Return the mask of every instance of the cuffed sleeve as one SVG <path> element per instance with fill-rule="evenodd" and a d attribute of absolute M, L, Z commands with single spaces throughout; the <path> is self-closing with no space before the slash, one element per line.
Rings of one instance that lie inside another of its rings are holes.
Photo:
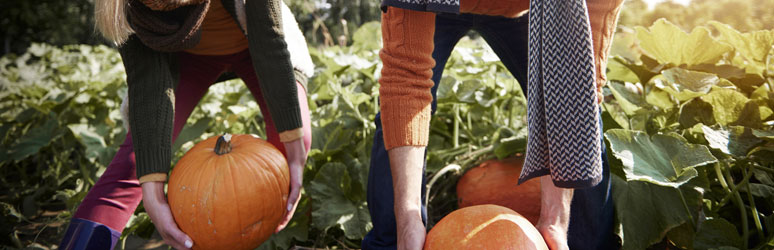
<path fill-rule="evenodd" d="M 142 44 L 136 36 L 131 36 L 128 40 L 119 50 L 126 70 L 129 102 L 129 119 L 136 160 L 136 176 L 143 176 L 154 173 L 168 173 L 171 160 L 171 152 L 175 97 L 174 89 L 178 80 L 177 70 L 173 60 L 168 53 L 158 52 L 151 49 Z"/>
<path fill-rule="evenodd" d="M 147 182 L 165 182 L 167 179 L 167 174 L 165 173 L 152 173 L 143 176 L 139 178 L 139 183 L 141 184 Z"/>

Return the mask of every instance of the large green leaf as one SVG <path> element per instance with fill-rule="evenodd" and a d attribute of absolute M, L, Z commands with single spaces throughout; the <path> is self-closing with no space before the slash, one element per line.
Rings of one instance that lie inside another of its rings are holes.
<path fill-rule="evenodd" d="M 720 81 L 717 75 L 714 74 L 687 70 L 680 68 L 670 68 L 662 72 L 670 87 L 678 92 L 682 92 L 688 90 L 692 92 L 705 94 L 709 92 L 712 86 L 717 85 Z"/>
<path fill-rule="evenodd" d="M 754 135 L 752 129 L 739 126 L 731 126 L 718 129 L 714 129 L 703 125 L 702 129 L 704 133 L 705 139 L 709 142 L 709 146 L 719 150 L 726 154 L 727 154 L 737 157 L 745 157 L 751 148 L 763 141 Z"/>
<path fill-rule="evenodd" d="M 17 161 L 21 160 L 38 153 L 40 149 L 50 144 L 50 142 L 58 138 L 62 134 L 59 129 L 60 124 L 59 124 L 56 116 L 54 113 L 50 113 L 45 123 L 29 130 L 19 141 L 8 148 L 10 159 Z"/>
<path fill-rule="evenodd" d="M 752 106 L 747 107 L 750 100 L 741 93 L 733 90 L 722 88 L 714 88 L 710 93 L 701 97 L 702 100 L 713 105 L 713 114 L 717 123 L 721 125 L 730 125 L 734 124 L 749 125 L 756 127 L 760 126 L 760 121 L 759 112 L 757 119 L 751 112 L 759 111 L 755 103 L 751 103 Z"/>
<path fill-rule="evenodd" d="M 717 249 L 720 247 L 732 247 L 741 249 L 743 240 L 737 231 L 736 227 L 728 221 L 722 218 L 711 218 L 701 223 L 694 242 L 695 249 Z"/>
<path fill-rule="evenodd" d="M 640 46 L 646 53 L 660 62 L 665 64 L 670 63 L 676 65 L 695 65 L 707 63 L 712 64 L 716 62 L 726 53 L 730 52 L 732 48 L 725 44 L 719 42 L 710 36 L 709 30 L 703 27 L 696 27 L 690 34 L 685 32 L 675 25 L 664 19 L 660 19 L 655 22 L 648 29 L 641 27 L 637 27 L 637 36 L 640 42 Z"/>
<path fill-rule="evenodd" d="M 605 137 L 609 140 L 614 156 L 622 161 L 626 175 L 628 181 L 638 180 L 669 187 L 678 187 L 697 175 L 695 167 L 717 162 L 716 158 L 712 155 L 706 146 L 688 143 L 685 138 L 675 133 L 661 134 L 650 136 L 643 132 L 620 129 L 612 129 L 605 132 Z"/>
<path fill-rule="evenodd" d="M 622 227 L 618 233 L 623 240 L 623 250 L 636 249 L 645 249 L 655 243 L 661 241 L 669 230 L 689 221 L 690 216 L 687 212 L 680 194 L 678 190 L 682 191 L 685 203 L 691 211 L 697 211 L 701 203 L 701 193 L 695 188 L 676 188 L 663 186 L 641 181 L 626 181 L 617 176 L 612 175 L 612 189 L 616 212 L 616 216 Z"/>
<path fill-rule="evenodd" d="M 699 123 L 704 124 L 711 125 L 716 124 L 713 112 L 713 106 L 699 98 L 697 98 L 689 101 L 681 106 L 679 117 L 679 122 L 683 128 L 689 128 L 694 126 Z"/>
<path fill-rule="evenodd" d="M 729 44 L 734 47 L 734 49 L 745 57 L 759 63 L 764 63 L 774 43 L 774 30 L 760 30 L 747 33 L 741 33 L 730 26 L 716 21 L 710 21 L 709 23 L 721 33 L 721 41 Z"/>
<path fill-rule="evenodd" d="M 101 135 L 96 132 L 94 128 L 86 124 L 72 124 L 67 126 L 76 138 L 85 148 L 85 156 L 94 163 L 100 163 L 106 166 L 109 164 L 110 159 L 115 152 L 113 148 L 109 148 Z"/>
<path fill-rule="evenodd" d="M 312 220 L 314 227 L 322 230 L 326 230 L 333 227 L 337 227 L 344 231 L 347 238 L 354 239 L 362 238 L 372 227 L 368 210 L 364 200 L 349 200 L 346 193 L 351 192 L 351 176 L 347 169 L 347 166 L 341 163 L 325 163 L 321 168 L 309 185 L 307 190 L 312 198 Z"/>
<path fill-rule="evenodd" d="M 637 110 L 642 109 L 642 107 L 645 102 L 645 100 L 642 95 L 637 86 L 631 83 L 627 82 L 622 83 L 617 81 L 611 81 L 608 86 L 618 102 L 621 108 L 625 111 L 627 115 L 631 115 L 636 114 Z"/>

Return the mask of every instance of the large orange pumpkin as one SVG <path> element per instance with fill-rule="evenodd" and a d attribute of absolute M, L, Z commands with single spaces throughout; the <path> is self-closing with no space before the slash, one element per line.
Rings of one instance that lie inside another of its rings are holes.
<path fill-rule="evenodd" d="M 502 160 L 491 160 L 483 163 L 467 171 L 458 181 L 456 189 L 458 198 L 458 204 L 460 208 L 477 205 L 488 204 L 493 204 L 507 207 L 522 215 L 535 225 L 539 218 L 541 205 L 540 182 L 538 178 L 532 179 L 518 186 L 518 180 L 524 161 L 524 157 L 516 157 Z"/>
<path fill-rule="evenodd" d="M 253 249 L 257 247 L 271 236 L 284 214 L 289 190 L 289 175 L 286 159 L 273 145 L 252 135 L 227 135 L 210 138 L 197 144 L 181 158 L 171 174 L 168 189 L 169 204 L 175 220 L 182 231 L 191 237 L 194 243 L 194 249 Z"/>
<path fill-rule="evenodd" d="M 454 211 L 446 216 L 427 234 L 424 246 L 425 250 L 471 249 L 524 250 L 549 250 L 544 240 L 536 228 L 525 218 L 512 210 L 505 207 L 490 204 L 466 207 Z"/>

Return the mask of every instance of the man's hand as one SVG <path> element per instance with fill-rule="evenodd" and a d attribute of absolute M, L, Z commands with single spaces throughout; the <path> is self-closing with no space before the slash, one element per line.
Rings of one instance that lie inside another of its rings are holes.
<path fill-rule="evenodd" d="M 413 146 L 405 146 L 392 149 L 388 151 L 391 165 L 391 172 L 393 180 L 394 200 L 394 210 L 397 224 L 398 250 L 409 250 L 422 249 L 425 240 L 426 230 L 421 217 L 421 189 L 423 174 L 422 170 L 425 148 Z"/>
<path fill-rule="evenodd" d="M 303 140 L 300 137 L 299 139 L 289 142 L 284 143 L 287 154 L 287 158 L 290 176 L 290 190 L 286 208 L 286 214 L 275 230 L 276 233 L 284 229 L 292 218 L 300 199 L 300 194 L 303 182 L 303 171 L 307 156 Z"/>
<path fill-rule="evenodd" d="M 180 230 L 175 221 L 164 193 L 164 182 L 146 182 L 141 184 L 143 196 L 143 203 L 146 211 L 158 231 L 166 243 L 176 249 L 191 249 L 193 242 L 190 237 Z"/>
<path fill-rule="evenodd" d="M 569 225 L 570 213 L 570 207 L 573 195 L 573 189 L 568 189 L 556 187 L 553 183 L 550 176 L 546 175 L 541 177 L 541 211 L 540 218 L 536 227 L 543 237 L 546 243 L 551 250 L 568 250 L 567 233 Z"/>

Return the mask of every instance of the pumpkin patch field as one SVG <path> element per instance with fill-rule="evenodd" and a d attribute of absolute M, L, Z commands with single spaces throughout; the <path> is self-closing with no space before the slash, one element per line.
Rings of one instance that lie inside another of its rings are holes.
<path fill-rule="evenodd" d="M 716 21 L 704 20 L 686 25 L 687 21 L 668 17 L 639 24 L 630 20 L 632 13 L 623 13 L 612 47 L 601 109 L 615 215 L 614 245 L 627 249 L 774 249 L 774 27 L 743 23 L 759 16 Z M 172 174 L 167 188 L 170 205 L 181 228 L 194 228 L 203 234 L 190 237 L 212 237 L 207 231 L 231 223 L 257 225 L 251 240 L 261 249 L 359 249 L 363 238 L 373 227 L 365 198 L 375 126 L 373 120 L 379 108 L 378 94 L 382 67 L 378 54 L 381 47 L 380 22 L 362 22 L 339 47 L 331 41 L 309 47 L 316 70 L 307 87 L 312 129 L 312 145 L 304 171 L 302 197 L 293 218 L 284 230 L 272 235 L 277 207 L 282 211 L 287 190 L 267 188 L 256 195 L 243 197 L 223 187 L 256 190 L 253 182 L 224 183 L 224 179 L 206 178 L 188 174 L 192 165 L 206 165 L 202 146 L 212 151 L 224 133 L 232 134 L 232 152 L 243 150 L 237 144 L 266 138 L 263 115 L 241 80 L 231 80 L 215 84 L 197 106 L 173 146 Z M 34 42 L 22 53 L 0 56 L 0 248 L 51 249 L 58 244 L 74 211 L 107 167 L 127 133 L 118 108 L 127 90 L 121 58 L 115 49 L 104 45 L 54 45 Z M 479 236 L 464 234 L 464 226 L 481 231 L 481 237 L 514 232 L 512 239 L 528 240 L 541 249 L 530 228 L 540 214 L 539 180 L 516 185 L 527 141 L 525 92 L 479 35 L 473 34 L 461 40 L 448 62 L 437 93 L 438 108 L 431 120 L 426 169 L 427 245 L 447 250 Z M 146 211 L 140 204 L 123 231 L 118 249 L 165 249 Z M 258 222 L 252 214 L 219 214 L 216 226 L 203 219 L 219 209 L 197 206 L 195 194 L 220 196 L 227 205 L 236 201 L 254 204 L 254 213 L 273 217 Z M 247 160 L 270 163 L 261 181 L 287 185 L 288 172 L 281 154 L 258 142 L 249 142 L 266 151 Z M 319 22 L 304 28 L 307 33 L 322 32 L 324 25 Z M 235 167 L 244 178 L 258 170 Z M 311 22 L 322 16 L 314 13 L 297 18 Z M 195 192 L 196 188 L 216 191 Z"/>

